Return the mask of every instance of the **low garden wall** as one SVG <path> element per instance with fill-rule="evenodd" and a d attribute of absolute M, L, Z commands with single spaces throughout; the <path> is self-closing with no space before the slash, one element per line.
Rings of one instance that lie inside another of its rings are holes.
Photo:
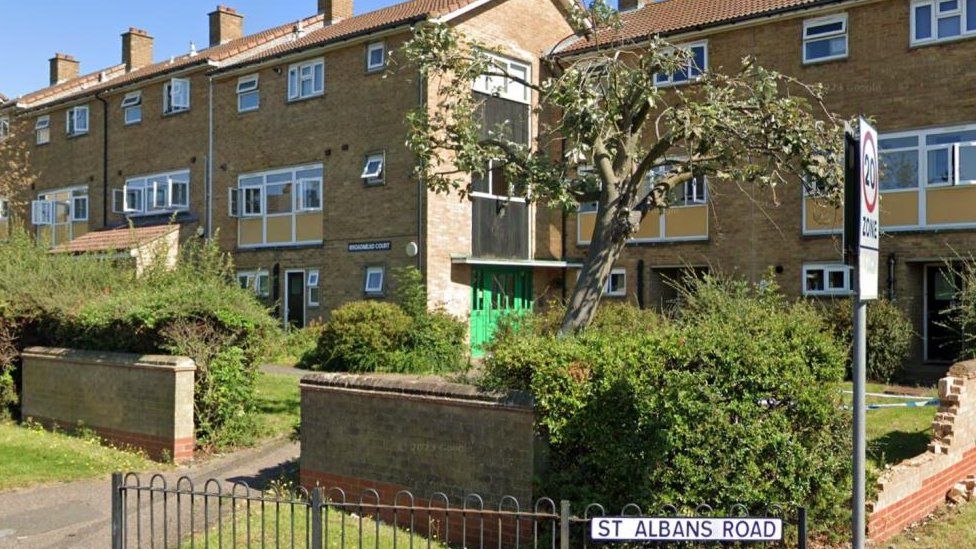
<path fill-rule="evenodd" d="M 301 380 L 301 484 L 307 487 L 342 488 L 348 501 L 359 501 L 365 489 L 375 489 L 383 503 L 392 504 L 402 490 L 408 490 L 415 496 L 414 505 L 427 506 L 433 493 L 442 492 L 448 496 L 451 507 L 463 507 L 467 494 L 476 493 L 483 498 L 485 509 L 497 509 L 504 495 L 515 497 L 522 509 L 531 509 L 532 485 L 535 463 L 533 402 L 527 392 L 488 393 L 471 386 L 444 382 L 441 378 L 391 375 L 312 374 Z M 467 506 L 479 508 L 479 502 L 468 499 Z M 442 508 L 443 497 L 432 504 Z M 364 501 L 375 502 L 375 497 L 367 495 Z M 461 533 L 461 528 L 451 527 L 451 531 Z M 508 499 L 506 509 L 513 509 Z"/>
<path fill-rule="evenodd" d="M 884 541 L 911 524 L 925 517 L 960 490 L 957 486 L 976 473 L 976 359 L 955 364 L 938 384 L 940 404 L 933 423 L 933 437 L 926 452 L 896 465 L 883 473 L 879 479 L 877 497 L 870 505 L 869 534 L 874 541 Z"/>
<path fill-rule="evenodd" d="M 192 458 L 194 445 L 194 363 L 190 358 L 180 357 L 84 351 L 58 348 L 32 347 L 22 352 L 22 417 L 35 420 L 49 427 L 56 426 L 66 429 L 85 428 L 93 430 L 103 438 L 114 443 L 143 449 L 154 459 L 181 461 Z"/>

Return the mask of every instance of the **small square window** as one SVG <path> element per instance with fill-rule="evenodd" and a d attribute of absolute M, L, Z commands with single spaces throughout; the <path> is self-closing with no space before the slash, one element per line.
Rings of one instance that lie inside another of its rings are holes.
<path fill-rule="evenodd" d="M 366 54 L 367 71 L 377 71 L 383 69 L 386 65 L 386 56 L 385 43 L 381 42 L 369 44 L 367 47 Z"/>
<path fill-rule="evenodd" d="M 308 271 L 307 276 L 308 298 L 308 306 L 319 306 L 319 272 L 316 268 Z"/>
<path fill-rule="evenodd" d="M 361 177 L 367 184 L 371 185 L 382 184 L 384 181 L 384 175 L 385 153 L 375 153 L 367 156 L 364 163 L 363 171 Z"/>
<path fill-rule="evenodd" d="M 48 143 L 50 140 L 50 119 L 49 115 L 39 116 L 35 124 L 36 140 L 36 144 L 40 145 Z"/>
<path fill-rule="evenodd" d="M 67 135 L 72 136 L 82 135 L 87 133 L 89 128 L 89 110 L 87 105 L 80 105 L 67 110 L 66 117 L 66 131 Z"/>
<path fill-rule="evenodd" d="M 142 106 L 141 92 L 137 91 L 125 95 L 121 104 L 123 111 L 125 125 L 135 124 L 141 122 L 142 118 Z"/>
<path fill-rule="evenodd" d="M 803 30 L 803 63 L 811 63 L 846 58 L 848 54 L 848 30 L 846 13 L 804 21 Z"/>
<path fill-rule="evenodd" d="M 238 101 L 238 112 L 246 112 L 256 110 L 260 107 L 260 98 L 258 86 L 259 80 L 259 75 L 251 75 L 239 79 L 237 87 Z"/>
<path fill-rule="evenodd" d="M 606 296 L 616 297 L 625 296 L 627 292 L 626 281 L 626 273 L 625 269 L 613 269 L 606 282 L 604 292 Z"/>
<path fill-rule="evenodd" d="M 385 268 L 380 266 L 376 266 L 372 267 L 367 267 L 365 274 L 364 292 L 368 294 L 381 294 L 383 291 L 384 276 Z"/>
<path fill-rule="evenodd" d="M 804 265 L 803 270 L 803 295 L 818 296 L 838 296 L 850 294 L 852 277 L 850 268 L 842 264 L 822 264 L 818 265 Z"/>
<path fill-rule="evenodd" d="M 288 80 L 288 100 L 295 100 L 307 98 L 324 94 L 324 59 L 318 59 L 316 60 L 295 64 L 289 67 Z"/>

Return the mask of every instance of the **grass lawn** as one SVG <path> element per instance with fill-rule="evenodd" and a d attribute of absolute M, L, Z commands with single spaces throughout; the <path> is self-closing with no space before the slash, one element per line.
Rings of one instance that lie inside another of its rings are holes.
<path fill-rule="evenodd" d="M 294 433 L 300 421 L 300 403 L 299 378 L 294 376 L 269 374 L 262 372 L 259 376 L 257 389 L 258 435 L 259 439 L 266 439 L 290 435 Z"/>
<path fill-rule="evenodd" d="M 944 509 L 940 511 L 934 520 L 909 532 L 900 535 L 883 544 L 886 547 L 893 547 L 898 549 L 909 548 L 934 549 L 951 548 L 976 547 L 976 503 L 969 503 L 953 509 Z"/>
<path fill-rule="evenodd" d="M 0 476 L 0 491 L 51 482 L 62 482 L 106 475 L 114 471 L 136 471 L 151 468 L 159 468 L 160 464 L 153 462 L 138 454 L 103 446 L 95 438 L 85 438 L 50 432 L 37 428 L 23 426 L 10 422 L 0 422 L 0 462 L 2 469 Z"/>

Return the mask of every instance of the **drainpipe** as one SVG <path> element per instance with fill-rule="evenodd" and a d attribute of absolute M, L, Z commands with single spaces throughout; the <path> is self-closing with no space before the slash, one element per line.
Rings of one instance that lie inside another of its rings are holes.
<path fill-rule="evenodd" d="M 214 134 L 215 130 L 214 125 L 213 88 L 213 76 L 208 76 L 208 150 L 206 166 L 205 189 L 205 213 L 206 221 L 205 236 L 209 241 L 213 235 L 213 218 L 212 214 L 213 210 L 212 206 L 213 196 L 213 166 L 214 144 Z"/>
<path fill-rule="evenodd" d="M 888 300 L 892 302 L 895 298 L 895 277 L 896 255 L 895 253 L 890 253 L 888 257 L 887 290 Z"/>
<path fill-rule="evenodd" d="M 103 152 L 102 157 L 102 190 L 103 194 L 102 207 L 102 229 L 108 228 L 109 195 L 108 174 L 108 162 L 109 158 L 108 147 L 108 102 L 100 94 L 96 93 L 95 97 L 102 105 L 103 110 L 102 139 Z"/>
<path fill-rule="evenodd" d="M 427 281 L 426 261 L 424 259 L 426 253 L 424 224 L 425 216 L 425 201 L 426 187 L 423 177 L 418 177 L 417 186 L 417 236 L 418 240 L 417 245 L 418 251 L 416 261 L 418 270 L 420 271 L 425 281 Z M 426 88 L 427 80 L 425 76 L 418 79 L 418 104 L 420 108 L 425 108 L 427 104 L 426 97 Z"/>

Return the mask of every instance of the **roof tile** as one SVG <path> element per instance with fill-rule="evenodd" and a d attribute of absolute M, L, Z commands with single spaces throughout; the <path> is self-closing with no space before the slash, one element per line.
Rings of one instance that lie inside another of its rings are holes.
<path fill-rule="evenodd" d="M 113 229 L 90 232 L 52 249 L 52 253 L 81 253 L 118 251 L 129 250 L 153 241 L 179 229 L 179 225 L 162 225 L 139 227 L 124 227 Z"/>

